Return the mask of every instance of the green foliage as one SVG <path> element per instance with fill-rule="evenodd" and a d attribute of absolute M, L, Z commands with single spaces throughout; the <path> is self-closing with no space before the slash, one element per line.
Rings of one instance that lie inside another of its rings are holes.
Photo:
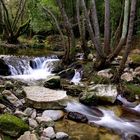
<path fill-rule="evenodd" d="M 43 6 L 47 6 L 53 13 L 53 15 L 54 13 L 57 17 L 59 13 L 58 10 L 58 8 L 55 3 L 55 0 L 29 0 L 28 3 L 28 8 L 30 12 L 31 22 L 31 26 L 34 31 L 37 32 L 47 31 L 54 30 L 55 28 L 54 22 L 53 22 L 51 17 L 45 12 L 44 12 L 42 8 Z"/>

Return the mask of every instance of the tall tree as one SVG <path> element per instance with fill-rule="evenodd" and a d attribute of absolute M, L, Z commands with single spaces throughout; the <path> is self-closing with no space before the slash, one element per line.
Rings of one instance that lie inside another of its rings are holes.
<path fill-rule="evenodd" d="M 75 51 L 75 38 L 71 23 L 70 22 L 67 14 L 65 10 L 64 6 L 62 2 L 62 0 L 56 0 L 58 4 L 60 10 L 63 20 L 66 32 L 67 32 L 68 40 L 68 45 L 66 50 L 67 50 L 65 53 L 64 57 L 63 61 L 64 59 L 64 63 L 68 63 L 72 60 L 74 59 Z"/>
<path fill-rule="evenodd" d="M 0 0 L 0 4 L 2 5 L 3 15 L 2 14 L 4 21 L 3 19 L 4 29 L 4 36 L 8 43 L 18 43 L 18 42 L 17 38 L 26 31 L 29 25 L 29 19 L 28 19 L 21 24 L 20 20 L 24 13 L 24 10 L 27 0 L 22 0 L 18 1 L 18 5 L 16 13 L 13 18 L 12 16 L 11 9 L 8 9 L 8 7 L 9 1 Z"/>

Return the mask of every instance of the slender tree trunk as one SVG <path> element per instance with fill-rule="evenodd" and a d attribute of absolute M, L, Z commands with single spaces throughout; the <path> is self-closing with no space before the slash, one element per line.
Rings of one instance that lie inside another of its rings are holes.
<path fill-rule="evenodd" d="M 128 32 L 126 45 L 125 50 L 122 61 L 121 61 L 120 65 L 116 79 L 114 80 L 118 79 L 116 80 L 119 80 L 121 75 L 122 74 L 125 67 L 125 64 L 127 60 L 129 53 L 131 49 L 132 35 L 133 35 L 134 21 L 135 17 L 136 7 L 137 0 L 132 0 L 131 3 L 131 9 L 130 13 L 129 26 Z"/>
<path fill-rule="evenodd" d="M 104 51 L 107 57 L 109 55 L 110 51 L 110 36 L 111 38 L 110 31 L 110 0 L 105 0 L 105 16 L 104 31 Z"/>
<path fill-rule="evenodd" d="M 90 19 L 88 15 L 87 9 L 85 3 L 85 1 L 83 0 L 81 0 L 81 5 L 83 9 L 84 14 L 86 21 L 89 34 L 92 42 L 95 46 L 95 48 L 97 52 L 97 57 L 101 60 L 105 59 L 104 58 L 104 56 L 101 46 L 99 46 L 97 39 L 96 40 L 95 35 L 91 24 Z"/>
<path fill-rule="evenodd" d="M 125 0 L 124 15 L 123 25 L 122 34 L 121 38 L 116 48 L 113 53 L 109 56 L 109 61 L 112 61 L 117 55 L 118 57 L 118 55 L 122 49 L 122 48 L 125 43 L 126 38 L 128 30 L 128 25 L 129 11 L 130 0 Z"/>
<path fill-rule="evenodd" d="M 69 63 L 69 61 L 74 59 L 75 53 L 75 39 L 71 23 L 70 24 L 69 19 L 64 8 L 61 0 L 56 0 L 58 4 L 60 11 L 62 15 L 63 20 L 65 25 L 66 30 L 68 35 L 69 45 L 67 48 L 68 52 L 67 50 L 67 54 L 65 54 L 64 64 L 65 63 Z"/>
<path fill-rule="evenodd" d="M 58 21 L 55 16 L 51 11 L 49 8 L 45 7 L 42 8 L 53 18 L 53 19 L 57 28 L 62 39 L 62 42 L 66 53 L 66 45 L 64 36 L 62 31 L 61 30 L 60 26 L 59 25 Z"/>
<path fill-rule="evenodd" d="M 98 46 L 101 46 L 100 39 L 100 35 L 99 24 L 97 15 L 96 6 L 95 0 L 90 1 L 92 2 L 91 5 L 92 5 L 91 12 L 91 18 L 93 25 L 95 35 L 96 41 L 97 39 Z"/>
<path fill-rule="evenodd" d="M 85 20 L 84 17 L 83 12 L 80 8 L 80 0 L 77 0 L 76 3 L 76 7 L 77 19 L 79 31 L 81 40 L 81 47 L 84 53 L 84 57 L 86 60 L 89 53 L 89 51 L 87 47 L 87 41 L 86 43 L 85 33 L 86 29 L 84 28 L 86 28 L 85 24 Z M 80 9 L 82 12 L 81 16 L 80 14 Z"/>

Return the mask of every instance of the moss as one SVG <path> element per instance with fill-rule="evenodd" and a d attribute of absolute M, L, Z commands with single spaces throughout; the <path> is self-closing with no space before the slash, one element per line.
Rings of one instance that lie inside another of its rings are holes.
<path fill-rule="evenodd" d="M 92 81 L 96 84 L 110 84 L 111 83 L 110 79 L 100 76 L 96 75 L 93 75 L 92 77 Z"/>
<path fill-rule="evenodd" d="M 8 135 L 16 137 L 23 133 L 29 129 L 28 125 L 22 120 L 21 119 L 9 114 L 2 114 L 4 115 L 0 115 L 0 130 L 4 133 Z"/>
<path fill-rule="evenodd" d="M 140 86 L 139 85 L 131 84 L 125 84 L 125 89 L 129 92 L 133 94 L 138 95 L 140 96 Z"/>
<path fill-rule="evenodd" d="M 131 58 L 133 62 L 138 63 L 140 64 L 140 55 L 138 54 L 135 54 L 131 55 Z"/>

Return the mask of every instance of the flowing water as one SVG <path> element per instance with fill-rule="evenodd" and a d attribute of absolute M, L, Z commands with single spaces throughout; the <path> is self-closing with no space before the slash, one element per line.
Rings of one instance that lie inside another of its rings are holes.
<path fill-rule="evenodd" d="M 78 112 L 84 115 L 86 115 L 90 124 L 94 124 L 108 128 L 113 130 L 123 136 L 125 140 L 126 138 L 127 140 L 128 135 L 135 135 L 140 136 L 140 122 L 138 120 L 134 121 L 133 122 L 125 118 L 120 118 L 115 115 L 114 112 L 107 109 L 102 109 L 101 107 L 95 108 L 90 108 L 77 102 L 69 102 L 66 108 L 65 108 L 68 112 L 70 111 L 74 112 Z M 134 108 L 136 109 L 139 107 Z"/>
<path fill-rule="evenodd" d="M 7 76 L 7 78 L 19 79 L 24 80 L 29 82 L 30 81 L 42 80 L 47 78 L 49 76 L 53 74 L 51 73 L 54 68 L 54 64 L 59 61 L 61 61 L 56 57 L 58 56 L 44 57 L 40 57 L 32 58 L 26 57 L 20 58 L 12 56 L 8 56 L 4 58 L 3 58 L 6 63 L 10 68 L 11 74 L 11 76 Z"/>
<path fill-rule="evenodd" d="M 90 124 L 95 124 L 101 126 L 106 127 L 113 130 L 121 135 L 127 140 L 128 135 L 133 134 L 131 135 L 136 135 L 140 137 L 140 121 L 136 119 L 132 121 L 124 117 L 122 118 L 116 116 L 114 112 L 108 109 L 104 109 L 100 107 L 98 107 L 90 108 L 77 102 L 72 101 L 74 102 L 69 102 L 66 108 L 65 108 L 67 111 L 78 112 L 87 116 L 88 119 Z M 48 76 L 52 75 L 52 70 L 54 69 L 55 65 L 54 66 L 55 63 L 61 61 L 56 57 L 58 56 L 44 57 L 38 57 L 34 58 L 24 57 L 19 57 L 19 58 L 12 56 L 2 56 L 5 62 L 10 68 L 11 72 L 11 76 L 7 76 L 7 78 L 11 78 L 24 80 L 29 82 L 30 81 L 34 81 L 46 79 Z M 132 110 L 136 111 L 136 112 L 140 113 L 140 105 L 136 105 L 129 102 L 126 99 L 122 98 L 120 95 L 116 98 L 119 100 L 126 106 Z M 75 74 L 71 80 L 70 82 L 75 83 L 73 84 L 77 85 L 81 82 L 82 71 L 77 69 L 76 71 L 75 69 Z"/>

